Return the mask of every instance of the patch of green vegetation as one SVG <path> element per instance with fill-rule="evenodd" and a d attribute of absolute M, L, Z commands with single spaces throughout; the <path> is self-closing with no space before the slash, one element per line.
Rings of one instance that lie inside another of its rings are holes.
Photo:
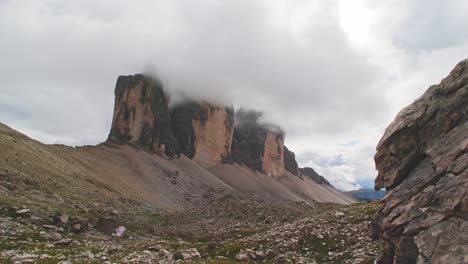
<path fill-rule="evenodd" d="M 342 245 L 338 242 L 341 240 L 335 240 L 331 238 L 323 238 L 321 239 L 311 235 L 303 237 L 299 240 L 299 244 L 301 249 L 301 253 L 305 255 L 312 255 L 313 258 L 318 259 L 325 260 L 329 263 L 340 264 L 347 260 L 351 258 L 351 253 L 345 253 L 340 256 L 336 256 L 330 260 L 329 257 L 328 252 L 333 252 L 342 251 Z"/>

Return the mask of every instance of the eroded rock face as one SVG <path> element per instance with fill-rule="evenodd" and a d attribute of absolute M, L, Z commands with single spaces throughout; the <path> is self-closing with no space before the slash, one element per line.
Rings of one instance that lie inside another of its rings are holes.
<path fill-rule="evenodd" d="M 299 174 L 299 170 L 297 162 L 295 159 L 295 153 L 291 151 L 285 146 L 284 147 L 284 165 L 286 170 L 299 177 L 302 178 L 302 175 Z"/>
<path fill-rule="evenodd" d="M 457 65 L 448 76 L 438 85 L 431 86 L 425 94 L 400 112 L 388 128 L 378 145 L 375 160 L 378 175 L 375 181 L 375 190 L 387 187 L 388 193 L 383 201 L 383 205 L 371 227 L 371 236 L 382 239 L 384 247 L 378 258 L 377 263 L 468 263 L 468 121 L 468 60 L 464 60 Z"/>
<path fill-rule="evenodd" d="M 324 177 L 320 175 L 313 169 L 309 167 L 305 167 L 303 168 L 299 168 L 299 174 L 300 174 L 302 178 L 307 177 L 313 180 L 319 184 L 326 184 L 331 186 L 331 185 Z"/>
<path fill-rule="evenodd" d="M 232 163 L 231 149 L 234 127 L 234 112 L 233 108 L 209 103 L 186 102 L 178 105 L 171 109 L 171 114 L 173 130 L 183 154 L 205 167 L 210 167 L 222 163 Z"/>
<path fill-rule="evenodd" d="M 258 123 L 260 113 L 251 111 L 247 112 L 241 111 L 236 114 L 236 126 L 234 130 L 234 137 L 232 145 L 232 155 L 235 162 L 243 164 L 256 171 L 272 176 L 279 176 L 284 175 L 285 171 L 284 158 L 284 133 L 277 127 L 269 125 L 262 125 Z"/>
<path fill-rule="evenodd" d="M 115 90 L 115 101 L 113 118 L 111 130 L 108 140 L 135 144 L 151 150 L 157 153 L 166 155 L 172 157 L 179 155 L 179 146 L 172 132 L 171 120 L 169 115 L 168 106 L 168 99 L 159 80 L 141 74 L 137 74 L 132 76 L 119 76 L 117 82 Z"/>

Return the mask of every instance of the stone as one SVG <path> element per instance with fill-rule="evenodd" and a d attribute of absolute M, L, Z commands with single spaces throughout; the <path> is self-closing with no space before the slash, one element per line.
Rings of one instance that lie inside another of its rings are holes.
<path fill-rule="evenodd" d="M 43 225 L 41 226 L 45 229 L 56 231 L 58 228 L 57 226 L 49 225 Z"/>
<path fill-rule="evenodd" d="M 71 239 L 62 239 L 58 241 L 54 244 L 57 245 L 63 246 L 67 246 L 71 244 L 72 244 L 73 240 Z"/>
<path fill-rule="evenodd" d="M 22 216 L 27 215 L 31 213 L 31 209 L 23 209 L 16 211 L 16 215 L 18 215 Z"/>
<path fill-rule="evenodd" d="M 53 224 L 58 225 L 64 225 L 68 223 L 69 219 L 68 215 L 66 213 L 62 212 L 57 212 L 51 217 Z"/>
<path fill-rule="evenodd" d="M 250 261 L 250 259 L 249 255 L 247 251 L 241 250 L 236 256 L 236 260 L 241 262 L 245 262 Z"/>
<path fill-rule="evenodd" d="M 60 233 L 54 232 L 49 232 L 51 233 L 46 233 L 42 235 L 41 236 L 42 239 L 46 241 L 57 241 L 61 240 L 62 237 Z"/>
<path fill-rule="evenodd" d="M 191 249 L 176 251 L 173 255 L 174 260 L 187 260 L 195 258 L 201 258 L 201 256 L 199 252 L 194 248 L 189 248 Z"/>
<path fill-rule="evenodd" d="M 115 233 L 115 229 L 119 227 L 119 223 L 118 222 L 115 218 L 107 217 L 100 217 L 94 227 L 98 230 L 106 234 L 111 235 L 114 231 Z"/>
<path fill-rule="evenodd" d="M 87 231 L 90 229 L 89 226 L 89 222 L 86 220 L 76 220 L 78 221 L 74 221 L 71 225 L 71 231 L 74 233 L 82 233 Z"/>
<path fill-rule="evenodd" d="M 375 181 L 375 189 L 387 188 L 387 194 L 377 215 L 371 223 L 370 234 L 373 239 L 381 239 L 383 246 L 375 263 L 468 263 L 468 209 L 465 205 L 468 192 L 468 59 L 458 64 L 440 84 L 431 86 L 421 97 L 400 112 L 386 130 L 378 145 L 375 160 L 378 175 Z"/>
<path fill-rule="evenodd" d="M 34 254 L 32 254 L 24 253 L 24 254 L 13 256 L 11 259 L 11 261 L 25 262 L 29 260 L 34 260 L 38 258 L 38 255 Z"/>
<path fill-rule="evenodd" d="M 147 248 L 148 251 L 161 252 L 159 251 L 163 250 L 162 246 L 158 245 L 154 245 L 156 246 L 151 246 Z"/>

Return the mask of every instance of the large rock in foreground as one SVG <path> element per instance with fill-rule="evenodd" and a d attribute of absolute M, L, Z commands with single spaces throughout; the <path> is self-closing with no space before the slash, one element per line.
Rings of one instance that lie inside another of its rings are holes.
<path fill-rule="evenodd" d="M 151 150 L 157 153 L 171 157 L 178 156 L 180 152 L 179 147 L 172 131 L 171 121 L 168 109 L 168 99 L 164 92 L 161 82 L 154 78 L 140 74 L 129 76 L 119 76 L 115 89 L 115 100 L 114 111 L 109 141 L 131 143 Z"/>
<path fill-rule="evenodd" d="M 375 182 L 375 190 L 387 187 L 388 193 L 383 201 L 383 205 L 371 227 L 371 236 L 382 239 L 384 246 L 376 263 L 468 263 L 468 92 L 468 60 L 464 60 L 457 65 L 448 76 L 438 85 L 431 86 L 427 92 L 412 104 L 401 111 L 386 131 L 378 145 L 375 160 L 378 175 Z"/>

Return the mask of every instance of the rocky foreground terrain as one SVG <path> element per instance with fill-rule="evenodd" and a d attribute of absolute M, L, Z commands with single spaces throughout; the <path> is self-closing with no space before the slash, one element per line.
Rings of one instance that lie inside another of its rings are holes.
<path fill-rule="evenodd" d="M 154 211 L 149 207 L 144 210 L 122 211 L 115 209 L 108 212 L 97 210 L 89 213 L 42 211 L 31 209 L 28 204 L 18 207 L 13 207 L 3 204 L 0 209 L 0 262 L 5 263 L 170 263 L 177 262 L 200 263 L 234 263 L 245 262 L 268 263 L 372 263 L 377 253 L 378 245 L 369 239 L 367 231 L 371 219 L 378 207 L 378 203 L 360 203 L 348 206 L 329 204 L 282 203 L 268 205 L 260 201 L 256 203 L 241 201 L 236 197 L 226 197 L 205 210 L 189 211 L 177 213 L 165 213 Z M 119 225 L 125 226 L 127 230 L 120 239 L 111 236 L 112 231 Z"/>

